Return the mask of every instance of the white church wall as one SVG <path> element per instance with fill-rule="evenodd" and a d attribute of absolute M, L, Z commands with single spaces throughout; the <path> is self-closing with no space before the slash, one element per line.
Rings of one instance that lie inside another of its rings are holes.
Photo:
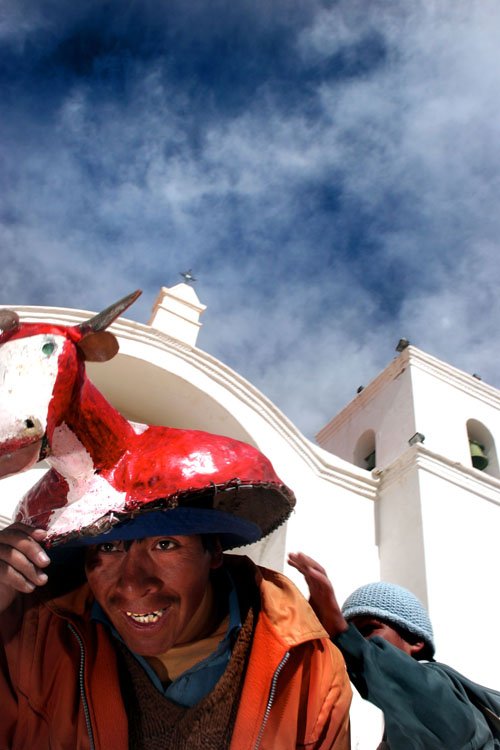
<path fill-rule="evenodd" d="M 409 449 L 383 473 L 376 503 L 376 525 L 380 562 L 380 578 L 406 587 L 414 592 L 426 604 L 427 595 L 425 557 L 420 500 L 419 478 L 416 468 L 416 447 Z"/>
<path fill-rule="evenodd" d="M 358 465 L 363 465 L 357 456 L 356 448 L 359 440 L 367 430 L 375 431 L 376 467 L 380 468 L 389 465 L 404 450 L 408 447 L 408 439 L 416 432 L 411 395 L 412 389 L 410 372 L 406 358 L 402 355 L 392 362 L 384 372 L 365 388 L 337 415 L 316 436 L 319 444 L 328 451 Z"/>
<path fill-rule="evenodd" d="M 381 739 L 383 734 L 384 721 L 382 712 L 372 704 L 362 698 L 353 686 L 353 694 L 350 713 L 351 727 L 351 750 L 374 750 Z"/>
<path fill-rule="evenodd" d="M 449 366 L 422 352 L 412 349 L 411 362 L 412 387 L 416 429 L 425 435 L 425 444 L 430 450 L 467 467 L 471 466 L 468 430 L 468 421 L 474 420 L 484 426 L 491 435 L 497 447 L 500 440 L 500 395 L 497 390 L 469 375 Z M 495 454 L 489 472 L 498 476 L 498 460 Z M 492 445 L 492 453 L 497 453 Z"/>
<path fill-rule="evenodd" d="M 491 624 L 497 622 L 500 615 L 500 599 L 495 595 L 498 572 L 498 539 L 500 531 L 500 482 L 472 468 L 464 468 L 433 453 L 425 446 L 415 446 L 383 473 L 376 508 L 377 539 L 380 553 L 380 577 L 407 587 L 415 593 L 429 610 L 435 631 L 439 659 L 447 662 L 479 681 L 493 686 L 497 684 L 500 670 L 500 649 L 492 635 Z"/>
<path fill-rule="evenodd" d="M 296 511 L 288 522 L 286 541 L 286 552 L 301 551 L 317 559 L 327 570 L 334 584 L 339 600 L 343 601 L 352 590 L 370 577 L 377 577 L 378 569 L 378 553 L 375 541 L 373 514 L 373 499 L 353 496 L 352 492 L 318 480 L 310 479 L 305 493 L 299 487 Z M 298 586 L 307 595 L 307 590 L 300 575 L 289 567 L 285 572 Z"/>
<path fill-rule="evenodd" d="M 472 475 L 478 473 L 471 469 L 467 473 L 450 465 L 443 467 L 430 459 L 428 465 L 424 460 L 420 474 L 422 518 L 426 560 L 428 605 L 436 636 L 438 659 L 448 663 L 481 683 L 497 687 L 500 670 L 500 649 L 496 635 L 500 614 L 500 599 L 497 594 L 498 567 L 498 541 L 500 529 L 500 482 L 482 476 L 477 479 Z"/>

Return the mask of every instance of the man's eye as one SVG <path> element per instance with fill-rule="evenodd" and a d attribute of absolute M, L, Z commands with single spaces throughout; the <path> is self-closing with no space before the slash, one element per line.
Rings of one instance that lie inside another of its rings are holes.
<path fill-rule="evenodd" d="M 376 631 L 376 627 L 374 626 L 368 625 L 370 626 L 362 626 L 359 628 L 360 632 L 365 638 L 371 635 Z"/>
<path fill-rule="evenodd" d="M 162 539 L 156 542 L 156 548 L 162 551 L 165 551 L 173 549 L 177 547 L 177 543 L 173 540 L 169 539 Z"/>
<path fill-rule="evenodd" d="M 97 545 L 96 548 L 98 552 L 106 553 L 110 553 L 122 550 L 121 549 L 121 542 L 116 541 L 114 542 L 104 542 Z"/>

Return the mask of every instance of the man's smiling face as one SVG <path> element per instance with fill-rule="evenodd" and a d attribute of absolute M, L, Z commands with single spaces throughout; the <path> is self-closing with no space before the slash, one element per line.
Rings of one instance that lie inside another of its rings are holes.
<path fill-rule="evenodd" d="M 122 541 L 107 542 L 89 547 L 86 558 L 86 575 L 92 592 L 113 625 L 131 650 L 143 656 L 154 656 L 167 652 L 172 646 L 189 641 L 197 635 L 189 625 L 209 594 L 210 586 L 210 570 L 220 566 L 222 559 L 220 551 L 212 552 L 205 549 L 200 536 L 159 536 L 126 542 Z"/>

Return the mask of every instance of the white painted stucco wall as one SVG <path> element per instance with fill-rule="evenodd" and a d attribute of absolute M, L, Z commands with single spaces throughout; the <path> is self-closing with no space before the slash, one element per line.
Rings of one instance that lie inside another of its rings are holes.
<path fill-rule="evenodd" d="M 318 443 L 326 450 L 351 462 L 355 462 L 356 448 L 359 439 L 368 430 L 374 430 L 376 441 L 376 466 L 379 468 L 387 466 L 399 456 L 408 446 L 408 440 L 415 432 L 415 418 L 411 396 L 411 379 L 408 363 L 404 358 L 398 357 L 371 383 L 367 386 L 337 415 L 316 435 Z"/>
<path fill-rule="evenodd" d="M 500 651 L 496 634 L 500 620 L 500 598 L 498 594 L 499 559 L 500 489 L 498 480 L 490 480 L 486 475 L 480 479 L 470 475 L 478 473 L 471 468 L 465 476 L 462 469 L 440 464 L 431 458 L 423 461 L 420 472 L 421 506 L 427 577 L 427 596 L 429 610 L 436 634 L 438 659 L 451 664 L 478 682 L 499 688 Z"/>
<path fill-rule="evenodd" d="M 490 626 L 499 618 L 498 575 L 498 540 L 500 536 L 500 483 L 497 452 L 500 441 L 500 393 L 489 385 L 409 346 L 371 383 L 320 431 L 317 438 L 322 446 L 345 457 L 354 456 L 358 439 L 370 429 L 376 435 L 376 467 L 373 473 L 380 478 L 375 505 L 376 536 L 380 558 L 380 578 L 404 585 L 418 595 L 429 610 L 436 634 L 438 657 L 464 671 L 474 679 L 497 687 L 500 670 L 500 650 Z M 472 467 L 469 444 L 471 423 L 488 438 L 489 465 L 484 472 Z M 408 440 L 417 432 L 421 432 L 423 441 L 410 446 Z"/>

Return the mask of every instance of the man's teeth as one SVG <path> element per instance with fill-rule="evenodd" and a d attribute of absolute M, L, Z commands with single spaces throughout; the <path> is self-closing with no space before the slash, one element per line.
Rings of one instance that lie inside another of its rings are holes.
<path fill-rule="evenodd" d="M 135 621 L 141 623 L 155 623 L 160 619 L 163 614 L 165 610 L 161 609 L 150 613 L 143 614 L 139 614 L 130 612 L 126 612 L 127 616 L 131 617 Z"/>

